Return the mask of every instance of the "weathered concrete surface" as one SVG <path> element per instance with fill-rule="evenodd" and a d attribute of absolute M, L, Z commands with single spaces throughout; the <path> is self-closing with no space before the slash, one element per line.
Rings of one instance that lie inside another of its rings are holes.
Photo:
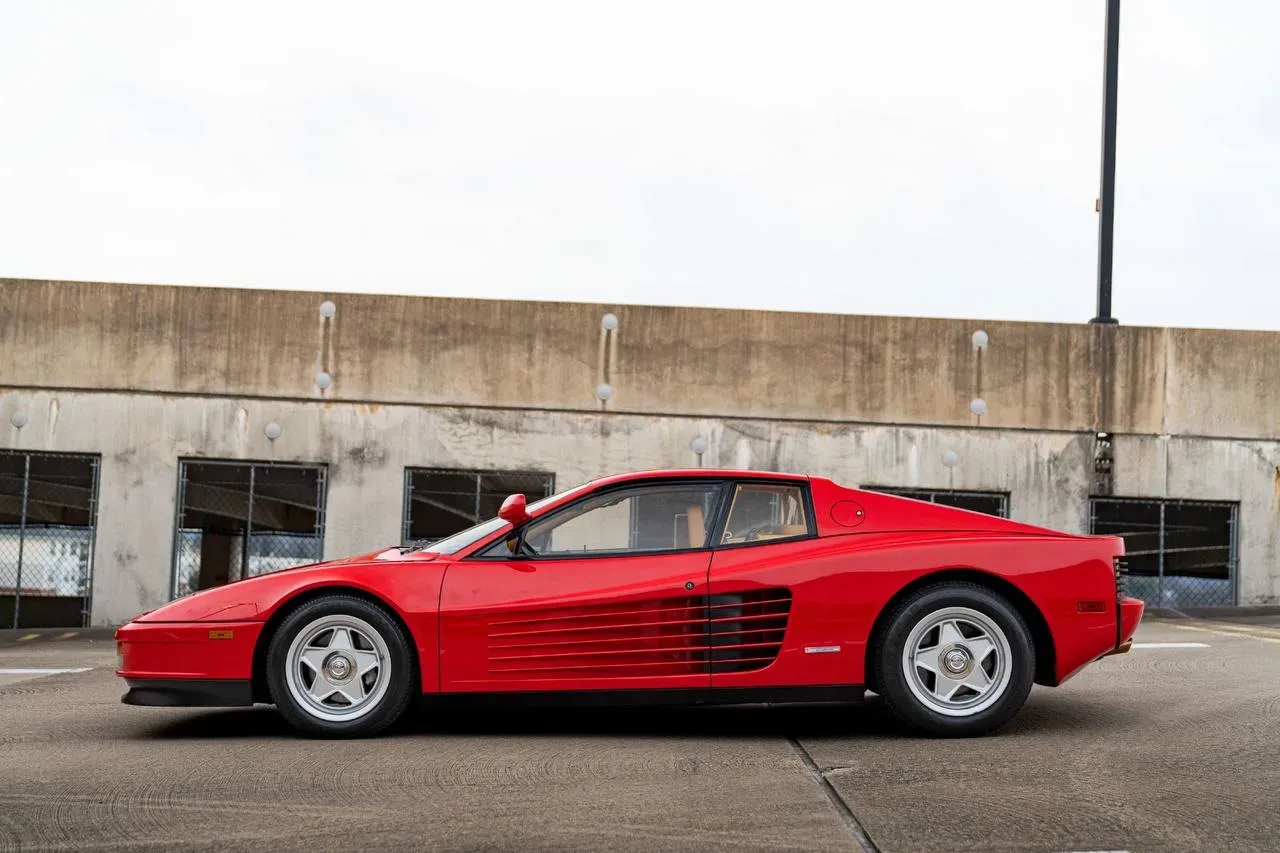
<path fill-rule="evenodd" d="M 817 472 L 851 484 L 1007 491 L 1013 518 L 1075 531 L 1087 530 L 1094 430 L 1115 432 L 1114 495 L 1239 501 L 1239 603 L 1280 602 L 1280 408 L 1266 402 L 1280 382 L 1280 334 L 355 295 L 335 295 L 336 317 L 320 318 L 321 293 L 0 280 L 0 447 L 102 454 L 93 624 L 114 623 L 168 599 L 178 458 L 186 457 L 296 461 L 329 466 L 325 555 L 335 558 L 399 541 L 405 466 L 520 468 L 553 472 L 560 486 L 630 469 L 692 465 L 689 440 L 699 434 L 710 440 L 704 464 Z M 974 350 L 970 334 L 981 327 L 991 335 L 987 350 Z M 596 400 L 594 389 L 607 380 L 617 393 L 606 405 Z M 619 328 L 607 336 L 600 322 L 605 309 L 618 314 Z M 285 434 L 273 444 L 261 432 L 268 421 L 281 423 Z M 962 463 L 952 472 L 939 463 L 946 450 L 956 450 Z M 967 407 L 979 395 L 990 410 L 979 422 Z M 22 431 L 8 425 L 19 409 L 31 419 Z M 322 368 L 334 378 L 324 392 L 313 381 Z"/>
<path fill-rule="evenodd" d="M 1036 688 L 1021 716 L 995 737 L 954 741 L 915 738 L 894 725 L 877 703 L 849 707 L 452 712 L 419 718 L 386 738 L 341 744 L 293 737 L 272 710 L 143 709 L 120 706 L 110 644 L 45 644 L 38 648 L 0 647 L 0 667 L 97 667 L 90 673 L 33 678 L 0 689 L 0 850 L 458 850 L 638 851 L 801 850 L 859 851 L 854 839 L 788 741 L 793 737 L 811 756 L 882 853 L 966 853 L 1122 850 L 1180 853 L 1275 851 L 1280 828 L 1274 793 L 1280 788 L 1280 741 L 1274 736 L 1280 704 L 1280 628 L 1270 624 L 1222 629 L 1205 622 L 1146 623 L 1139 641 L 1205 641 L 1203 649 L 1142 649 L 1097 663 L 1061 689 Z"/>
<path fill-rule="evenodd" d="M 394 737 L 347 743 L 298 739 L 270 708 L 209 712 L 121 706 L 122 683 L 109 673 L 112 646 L 72 651 L 50 645 L 36 649 L 0 648 L 0 666 L 98 666 L 91 674 L 53 676 L 0 687 L 0 751 L 0 850 L 88 851 L 115 850 L 249 851 L 390 850 L 646 851 L 651 850 L 854 851 L 847 831 L 786 740 L 767 732 L 717 732 L 714 718 L 687 726 L 668 714 L 660 724 L 634 712 L 466 713 L 412 723 Z"/>
<path fill-rule="evenodd" d="M 1280 716 L 1280 622 L 1272 617 L 1267 626 L 1224 628 L 1198 621 L 1149 622 L 1138 631 L 1139 642 L 1205 642 L 1208 649 L 1141 649 L 1096 663 L 1062 688 L 1035 690 L 1026 711 L 995 739 L 903 742 L 901 738 L 876 732 L 828 733 L 802 740 L 882 851 L 1162 851 L 1275 851 L 1280 844 L 1280 818 L 1273 799 L 1280 786 L 1280 740 L 1273 735 Z"/>
<path fill-rule="evenodd" d="M 697 434 L 709 439 L 704 465 L 800 471 L 829 476 L 849 485 L 931 487 L 1009 492 L 1013 518 L 1078 532 L 1087 531 L 1092 447 L 1090 436 L 1029 431 L 660 417 L 602 413 L 460 409 L 426 407 L 123 394 L 12 392 L 0 395 L 0 417 L 20 406 L 32 419 L 22 431 L 0 425 L 14 448 L 102 453 L 92 618 L 95 625 L 117 623 L 169 600 L 179 459 L 199 457 L 316 463 L 328 466 L 325 556 L 334 559 L 400 542 L 405 467 L 507 468 L 552 471 L 559 489 L 617 471 L 692 466 L 689 442 Z M 1125 438 L 1117 446 L 1116 494 L 1240 500 L 1240 603 L 1274 603 L 1280 592 L 1274 465 L 1280 463 L 1280 442 Z M 282 436 L 272 443 L 262 431 L 269 420 L 282 425 Z M 956 450 L 962 463 L 950 470 L 940 462 L 945 450 Z"/>
<path fill-rule="evenodd" d="M 0 384 L 30 388 L 107 390 L 561 410 L 598 410 L 594 390 L 606 375 L 617 392 L 608 409 L 638 413 L 960 426 L 975 424 L 967 403 L 981 395 L 991 407 L 982 425 L 1029 429 L 1274 439 L 1280 436 L 1280 409 L 1265 403 L 1268 390 L 1280 386 L 1280 332 L 1237 332 L 671 308 L 336 294 L 337 314 L 328 324 L 317 313 L 323 294 L 256 290 L 122 285 L 0 279 Z M 619 316 L 616 338 L 605 348 L 599 319 L 607 309 Z M 981 355 L 971 346 L 971 333 L 980 327 L 989 333 L 991 344 Z M 322 367 L 334 376 L 333 386 L 322 393 L 312 381 Z"/>

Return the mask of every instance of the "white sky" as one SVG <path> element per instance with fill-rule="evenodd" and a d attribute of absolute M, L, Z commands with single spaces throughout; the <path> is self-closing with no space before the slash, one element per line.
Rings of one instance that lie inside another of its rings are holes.
<path fill-rule="evenodd" d="M 427 4 L 0 1 L 0 276 L 1063 321 L 1085 321 L 1094 314 L 1104 0 L 867 1 L 440 2 Z M 1123 0 L 1114 312 L 1123 323 L 1280 328 L 1280 4 L 1266 0 Z"/>

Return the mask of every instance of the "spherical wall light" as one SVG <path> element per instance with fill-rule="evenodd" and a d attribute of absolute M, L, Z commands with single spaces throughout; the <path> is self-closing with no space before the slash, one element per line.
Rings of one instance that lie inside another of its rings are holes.
<path fill-rule="evenodd" d="M 617 316 L 612 313 L 607 313 L 602 316 L 601 324 L 602 328 L 607 331 L 617 330 L 619 322 Z"/>
<path fill-rule="evenodd" d="M 264 433 L 269 440 L 274 441 L 282 435 L 282 428 L 277 422 L 269 422 L 264 429 Z"/>
<path fill-rule="evenodd" d="M 986 414 L 988 410 L 987 403 L 981 398 L 975 398 L 969 405 L 970 411 L 975 415 L 980 417 Z"/>
<path fill-rule="evenodd" d="M 320 371 L 316 375 L 314 380 L 317 387 L 323 390 L 328 389 L 332 384 L 332 378 L 330 374 L 324 371 Z"/>
<path fill-rule="evenodd" d="M 605 402 L 609 401 L 614 395 L 614 390 L 612 386 L 606 383 L 600 383 L 597 387 L 595 392 L 596 396 L 600 401 Z"/>
<path fill-rule="evenodd" d="M 973 333 L 972 338 L 972 343 L 975 348 L 980 350 L 986 348 L 989 343 L 989 334 L 983 330 L 978 330 Z"/>
<path fill-rule="evenodd" d="M 942 464 L 948 468 L 953 468 L 957 466 L 959 462 L 959 455 L 953 450 L 947 450 L 942 455 Z"/>
<path fill-rule="evenodd" d="M 28 415 L 22 411 L 15 411 L 11 416 L 10 421 L 12 426 L 20 430 L 28 424 Z"/>
<path fill-rule="evenodd" d="M 322 318 L 329 319 L 333 318 L 336 314 L 336 306 L 334 302 L 329 300 L 326 300 L 321 303 L 319 311 Z"/>
<path fill-rule="evenodd" d="M 708 450 L 709 444 L 708 440 L 702 436 L 695 436 L 690 443 L 690 450 L 695 454 L 700 456 Z"/>

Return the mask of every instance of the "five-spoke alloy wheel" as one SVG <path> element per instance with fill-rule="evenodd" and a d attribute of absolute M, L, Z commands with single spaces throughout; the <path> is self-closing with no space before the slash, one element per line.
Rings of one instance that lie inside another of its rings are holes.
<path fill-rule="evenodd" d="M 900 602 L 889 617 L 887 629 L 881 633 L 872 659 L 876 683 L 889 708 L 909 725 L 934 735 L 972 735 L 988 732 L 1007 722 L 1025 702 L 1034 679 L 1035 657 L 1031 636 L 1022 618 L 1009 602 L 986 587 L 964 582 L 949 582 L 921 589 Z"/>
<path fill-rule="evenodd" d="M 271 639 L 267 661 L 267 678 L 272 697 L 282 714 L 296 727 L 308 733 L 332 736 L 356 736 L 373 734 L 394 722 L 408 706 L 415 677 L 414 661 L 402 629 L 385 611 L 366 600 L 337 593 L 310 601 L 288 615 Z"/>

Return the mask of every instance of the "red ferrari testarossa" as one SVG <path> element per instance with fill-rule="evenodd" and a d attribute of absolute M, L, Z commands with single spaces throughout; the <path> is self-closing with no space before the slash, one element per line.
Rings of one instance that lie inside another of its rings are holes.
<path fill-rule="evenodd" d="M 417 695 L 502 695 L 502 701 L 770 702 L 855 699 L 872 690 L 911 727 L 940 735 L 986 733 L 1008 721 L 1024 703 L 1033 683 L 1058 686 L 1094 659 L 1128 650 L 1145 606 L 1121 591 L 1122 539 L 1062 533 L 992 516 L 837 485 L 820 477 L 731 470 L 673 470 L 605 477 L 527 506 L 523 495 L 511 495 L 496 517 L 444 540 L 260 575 L 183 597 L 122 625 L 116 635 L 126 705 L 239 706 L 272 702 L 296 729 L 331 736 L 373 735 L 399 718 Z"/>

